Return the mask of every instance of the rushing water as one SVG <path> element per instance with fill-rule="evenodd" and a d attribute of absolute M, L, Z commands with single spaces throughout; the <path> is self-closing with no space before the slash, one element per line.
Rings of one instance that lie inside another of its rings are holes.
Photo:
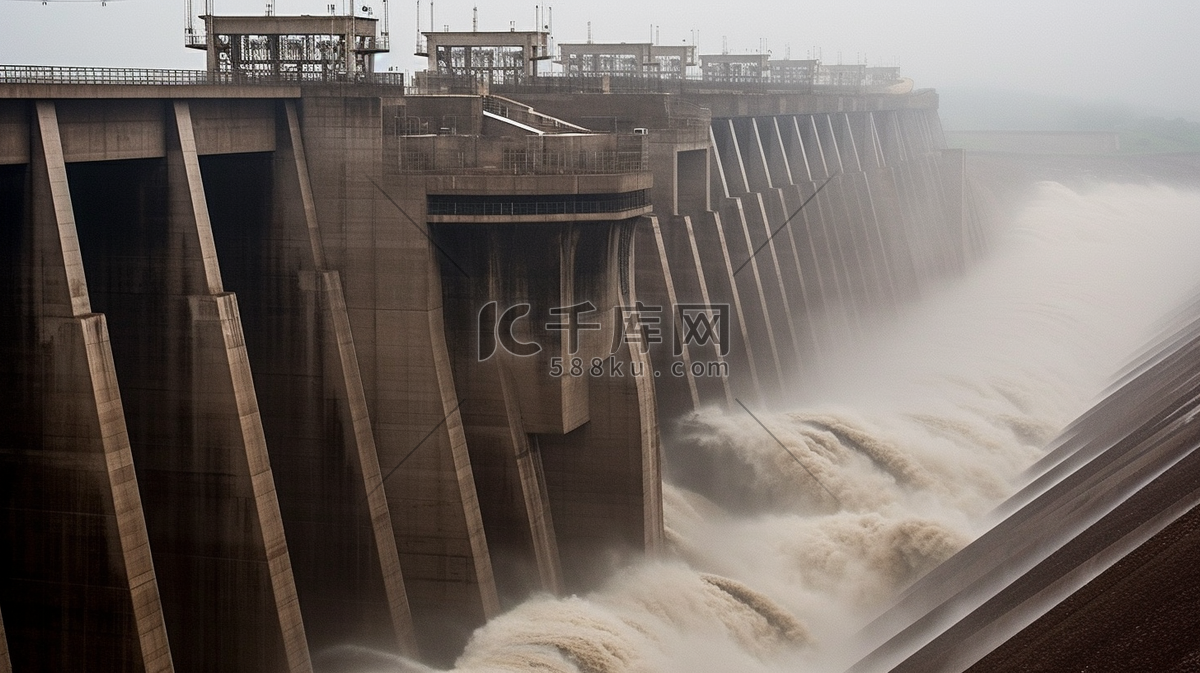
<path fill-rule="evenodd" d="M 989 510 L 1018 486 L 1019 475 L 1070 420 L 1086 409 L 1113 374 L 1152 333 L 1154 324 L 1189 294 L 1200 279 L 1194 251 L 1200 250 L 1200 195 L 1162 187 L 1106 184 L 1079 193 L 1056 183 L 1042 183 L 1017 220 L 1001 233 L 989 257 L 956 282 L 931 294 L 896 321 L 815 365 L 815 381 L 769 410 L 750 408 L 772 434 L 745 412 L 710 409 L 682 421 L 668 461 L 693 477 L 663 489 L 670 556 L 622 570 L 601 590 L 586 596 L 534 597 L 478 630 L 456 664 L 458 671 L 680 672 L 839 671 L 862 654 L 852 635 L 903 588 L 987 528 Z"/>

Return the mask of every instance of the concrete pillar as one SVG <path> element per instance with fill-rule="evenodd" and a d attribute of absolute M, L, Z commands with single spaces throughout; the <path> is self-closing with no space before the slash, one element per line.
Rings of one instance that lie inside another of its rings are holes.
<path fill-rule="evenodd" d="M 784 222 L 786 218 L 776 188 L 747 196 L 751 206 L 749 219 L 759 234 L 752 236 L 754 243 L 752 251 L 761 249 L 756 256 L 762 257 L 766 299 L 770 308 L 768 315 L 773 334 L 778 334 L 777 341 L 784 344 L 776 347 L 780 371 L 780 382 L 783 386 L 789 379 L 784 373 L 792 374 L 798 368 L 801 356 L 791 302 L 787 288 L 791 280 L 785 271 L 780 252 L 786 241 L 783 230 L 777 235 L 771 236 Z"/>
<path fill-rule="evenodd" d="M 876 168 L 884 168 L 887 164 L 885 158 L 881 139 L 875 119 L 876 113 L 872 111 L 867 113 L 867 122 L 870 144 L 872 150 L 873 166 Z"/>
<path fill-rule="evenodd" d="M 779 126 L 779 117 L 772 116 L 764 118 L 756 118 L 764 151 L 771 169 L 772 185 L 777 189 L 794 183 L 787 149 Z"/>
<path fill-rule="evenodd" d="M 788 117 L 791 121 L 785 124 L 783 137 L 786 142 L 786 146 L 790 148 L 792 166 L 796 167 L 793 173 L 793 184 L 798 184 L 804 180 L 813 181 L 814 172 L 812 164 L 800 125 L 800 115 Z M 809 121 L 807 115 L 804 120 Z"/>
<path fill-rule="evenodd" d="M 784 188 L 773 190 L 771 197 L 783 221 L 787 222 L 775 237 L 779 239 L 780 261 L 786 285 L 792 287 L 788 294 L 792 319 L 803 322 L 804 326 L 794 325 L 792 336 L 798 360 L 797 372 L 801 373 L 806 369 L 808 358 L 818 357 L 820 350 L 813 293 L 805 274 L 813 274 L 813 269 L 806 269 L 801 257 L 801 242 L 805 240 L 803 213 L 801 207 L 804 202 L 799 197 L 800 192 L 796 185 L 789 185 Z M 803 209 L 814 205 L 810 201 Z"/>
<path fill-rule="evenodd" d="M 859 196 L 865 235 L 871 250 L 872 262 L 879 285 L 882 300 L 889 309 L 894 309 L 898 306 L 899 280 L 893 271 L 890 255 L 892 249 L 885 239 L 875 201 L 872 180 L 876 172 L 873 170 L 859 174 L 860 185 Z"/>
<path fill-rule="evenodd" d="M 182 314 L 172 310 L 172 337 L 180 341 L 178 366 L 191 374 L 163 382 L 180 398 L 181 406 L 157 410 L 169 416 L 184 414 L 179 423 L 196 423 L 186 436 L 176 436 L 167 452 L 150 459 L 144 446 L 145 467 L 158 475 L 148 490 L 155 522 L 150 522 L 156 550 L 170 558 L 160 572 L 170 588 L 166 608 L 168 626 L 178 660 L 187 662 L 186 669 L 312 671 L 309 654 L 236 298 L 223 290 L 188 103 L 176 100 L 171 106 L 172 131 L 169 135 L 167 166 L 170 195 L 170 253 L 167 261 L 178 271 L 174 285 L 164 290 L 177 296 Z M 213 535 L 218 531 L 239 531 L 236 536 Z"/>
<path fill-rule="evenodd" d="M 17 401 L 23 417 L 5 418 L 6 427 L 18 441 L 0 465 L 4 478 L 2 566 L 8 571 L 0 586 L 0 604 L 9 619 L 7 633 L 0 623 L 0 670 L 11 670 L 10 656 L 19 670 L 90 670 L 173 671 L 130 444 L 104 315 L 92 314 L 54 102 L 34 102 L 29 219 L 3 223 L 25 231 L 25 240 L 16 272 L 20 295 L 11 298 L 35 322 L 35 331 L 23 330 L 10 357 L 18 357 Z"/>
<path fill-rule="evenodd" d="M 899 193 L 897 186 L 897 166 L 903 165 L 896 161 L 885 168 L 869 172 L 870 187 L 881 232 L 889 252 L 890 267 L 897 286 L 897 296 L 902 297 L 919 297 L 920 283 L 912 248 L 913 242 L 908 230 L 910 218 L 907 195 Z"/>
<path fill-rule="evenodd" d="M 424 218 L 425 198 L 423 186 L 404 183 L 384 171 L 382 105 L 379 98 L 305 97 L 300 121 L 326 264 L 339 271 L 390 516 L 421 656 L 439 664 L 450 664 L 476 626 L 501 611 L 464 423 L 464 414 L 473 399 L 457 390 L 443 316 L 443 294 L 438 252 L 431 243 Z"/>
<path fill-rule="evenodd" d="M 822 144 L 835 159 L 831 166 L 836 165 L 836 172 L 841 173 L 847 172 L 847 167 L 843 158 L 842 149 L 838 141 L 837 134 L 834 128 L 831 114 L 823 114 L 818 122 L 818 127 L 819 133 L 824 134 Z"/>
<path fill-rule="evenodd" d="M 9 651 L 6 637 L 4 629 L 3 618 L 0 614 L 0 673 L 12 673 L 11 662 L 9 656 Z"/>
<path fill-rule="evenodd" d="M 672 316 L 675 307 L 682 301 L 699 301 L 683 298 L 680 282 L 686 280 L 691 274 L 690 257 L 681 259 L 672 253 L 686 244 L 676 223 L 680 220 L 668 215 L 663 217 L 652 214 L 640 220 L 633 233 L 636 285 L 638 289 L 638 299 L 653 309 L 654 327 L 658 332 L 655 342 L 647 345 L 648 355 L 656 370 L 665 373 L 654 382 L 659 414 L 666 419 L 674 419 L 695 411 L 700 405 L 699 382 L 692 376 L 690 368 L 692 358 L 691 349 L 684 344 L 681 355 L 676 355 L 675 341 L 681 335 L 679 321 Z M 679 376 L 672 375 L 670 371 L 677 361 L 689 367 Z"/>
<path fill-rule="evenodd" d="M 755 347 L 750 338 L 750 327 L 734 273 L 733 256 L 721 214 L 717 212 L 709 212 L 692 225 L 703 260 L 706 279 L 714 303 L 727 303 L 732 309 L 731 342 L 727 359 L 729 366 L 728 386 L 733 397 L 762 401 L 763 389 L 759 379 Z"/>
<path fill-rule="evenodd" d="M 744 176 L 748 191 L 754 192 L 769 189 L 771 185 L 770 175 L 758 137 L 757 128 L 753 117 L 730 118 L 727 122 L 730 128 L 732 147 Z"/>
<path fill-rule="evenodd" d="M 526 520 L 542 589 L 556 595 L 564 593 L 565 585 L 540 448 L 534 447 L 524 426 L 514 378 L 510 369 L 501 365 L 500 378 L 509 433 L 509 445 L 517 470 L 517 477 Z"/>
<path fill-rule="evenodd" d="M 639 299 L 664 307 L 664 326 L 673 328 L 674 334 L 666 334 L 662 343 L 651 347 L 650 353 L 657 370 L 666 367 L 684 368 L 682 375 L 657 379 L 655 388 L 659 402 L 659 414 L 670 428 L 673 419 L 702 405 L 723 402 L 726 397 L 722 389 L 727 387 L 727 365 L 723 364 L 720 349 L 700 335 L 704 330 L 697 322 L 697 311 L 708 311 L 711 304 L 702 258 L 697 253 L 697 243 L 690 217 L 656 217 L 657 227 L 639 226 L 635 238 L 635 258 L 638 262 L 637 286 Z M 733 316 L 726 310 L 723 317 L 727 327 Z M 664 269 L 669 270 L 670 292 L 668 285 Z M 690 391 L 694 387 L 695 397 Z"/>
<path fill-rule="evenodd" d="M 327 322 L 326 342 L 334 346 L 333 352 L 327 352 L 327 357 L 334 356 L 337 362 L 333 370 L 336 387 L 344 406 L 339 408 L 350 445 L 356 450 L 351 454 L 357 459 L 378 563 L 397 644 L 401 652 L 414 656 L 419 653 L 408 598 L 398 554 L 389 506 L 386 498 L 354 343 L 339 273 L 335 271 L 323 271 L 320 276 Z"/>
<path fill-rule="evenodd" d="M 875 241 L 869 221 L 869 210 L 866 201 L 866 189 L 863 179 L 863 173 L 857 168 L 844 176 L 845 202 L 848 220 L 846 232 L 849 243 L 862 285 L 862 293 L 863 307 L 868 311 L 872 310 L 880 304 L 883 297 L 889 290 L 883 277 L 883 267 L 877 256 L 882 252 L 876 249 Z"/>
<path fill-rule="evenodd" d="M 734 265 L 731 277 L 735 290 L 741 295 L 743 307 L 752 323 L 747 328 L 748 334 L 756 340 L 754 351 L 759 354 L 758 373 L 765 391 L 779 391 L 783 381 L 782 368 L 776 341 L 776 330 L 772 327 L 771 312 L 764 286 L 763 260 L 760 255 L 753 255 L 756 245 L 751 233 L 751 225 L 747 213 L 745 198 L 736 197 L 727 201 L 725 221 L 730 228 L 726 241 L 729 246 Z"/>
<path fill-rule="evenodd" d="M 732 119 L 714 120 L 710 128 L 711 139 L 720 169 L 721 183 L 724 188 L 725 196 L 736 196 L 750 191 L 748 176 L 738 144 L 737 138 Z"/>
<path fill-rule="evenodd" d="M 708 265 L 717 273 L 712 280 L 719 289 L 717 296 L 725 296 L 734 308 L 738 327 L 735 333 L 741 339 L 734 346 L 736 355 L 731 360 L 733 382 L 731 387 L 735 395 L 748 394 L 761 401 L 764 389 L 759 377 L 755 349 L 750 339 L 751 328 L 747 319 L 748 313 L 734 273 L 746 258 L 749 252 L 737 253 L 744 245 L 742 236 L 727 237 L 725 222 L 739 219 L 735 217 L 725 218 L 720 211 L 730 212 L 732 189 L 730 179 L 726 171 L 726 157 L 737 153 L 729 146 L 729 124 L 714 121 L 710 128 L 712 179 L 712 191 L 714 202 L 722 205 L 705 217 L 699 226 L 703 238 L 715 243 L 722 256 L 717 264 Z M 743 176 L 739 193 L 744 193 L 744 173 L 737 173 Z M 718 142 L 719 138 L 725 141 L 726 148 Z M 735 161 L 733 165 L 740 166 L 740 161 Z"/>
<path fill-rule="evenodd" d="M 510 603 L 522 599 L 529 590 L 583 591 L 603 580 L 611 567 L 601 559 L 631 559 L 662 546 L 658 418 L 653 365 L 641 344 L 623 340 L 617 308 L 656 302 L 636 294 L 637 249 L 634 245 L 636 220 L 579 223 L 437 224 L 432 232 L 440 248 L 453 251 L 454 259 L 442 259 L 441 274 L 449 350 L 457 388 L 464 399 L 462 415 L 473 470 L 477 471 L 480 509 L 503 600 Z M 567 318 L 550 310 L 592 303 L 577 321 L 590 327 L 578 330 L 574 344 L 569 332 L 548 326 Z M 508 330 L 518 341 L 538 347 L 522 350 L 496 336 L 498 329 Z M 535 576 L 540 586 L 521 585 L 522 574 Z M 657 254 L 652 235 L 646 251 Z M 669 320 L 669 306 L 656 317 Z M 659 263 L 651 256 L 641 266 Z"/>
<path fill-rule="evenodd" d="M 568 434 L 538 434 L 567 586 L 572 592 L 594 587 L 608 576 L 608 563 L 597 564 L 597 559 L 630 560 L 641 554 L 658 554 L 663 544 L 660 441 L 653 364 L 638 344 L 614 340 L 614 320 L 603 320 L 601 329 L 582 336 L 581 352 L 585 361 L 602 354 L 622 363 L 624 375 L 613 375 L 608 371 L 589 378 L 589 422 Z M 595 315 L 610 315 L 617 305 L 633 306 L 637 301 L 632 247 L 635 221 L 624 221 L 605 227 L 590 223 L 573 228 L 578 240 L 573 247 L 576 300 L 590 299 L 600 311 Z"/>
<path fill-rule="evenodd" d="M 820 193 L 816 193 L 811 204 L 816 206 L 808 233 L 816 239 L 819 260 L 824 278 L 833 282 L 826 284 L 826 289 L 832 287 L 834 293 L 824 303 L 834 308 L 839 326 L 844 331 L 839 337 L 856 332 L 859 324 L 852 281 L 838 232 L 843 222 L 839 212 L 840 199 L 836 191 L 839 178 L 835 175 Z M 803 185 L 805 198 L 814 193 L 823 181 Z"/>
<path fill-rule="evenodd" d="M 807 124 L 800 127 L 805 133 L 806 139 L 815 149 L 815 154 L 812 155 L 817 163 L 813 167 L 820 166 L 820 175 L 814 177 L 828 177 L 833 174 L 830 169 L 830 160 L 827 159 L 825 145 L 822 141 L 820 132 L 817 125 L 817 115 L 807 115 Z"/>
<path fill-rule="evenodd" d="M 533 432 L 566 432 L 563 409 L 570 409 L 571 430 L 587 420 L 587 382 L 576 377 L 551 377 L 549 354 L 558 355 L 568 346 L 558 333 L 544 331 L 550 309 L 574 304 L 562 265 L 570 260 L 567 226 L 546 223 L 522 225 L 438 224 L 433 232 L 443 250 L 453 250 L 453 264 L 444 258 L 441 273 L 449 349 L 456 388 L 464 402 L 460 408 L 497 590 L 503 608 L 513 605 L 534 592 L 563 593 L 564 581 L 554 517 L 549 501 L 540 445 Z M 503 338 L 516 333 L 522 343 L 537 343 L 542 350 L 522 356 L 510 353 Z M 500 323 L 512 316 L 513 309 L 520 310 L 519 321 Z M 598 317 L 590 312 L 584 322 Z"/>
<path fill-rule="evenodd" d="M 276 470 L 307 631 L 314 648 L 345 642 L 347 638 L 416 656 L 418 648 L 381 472 L 340 274 L 327 268 L 296 104 L 289 100 L 282 102 L 273 172 L 274 221 L 265 239 L 241 244 L 259 251 L 261 265 L 277 280 L 246 279 L 253 289 L 262 339 L 281 333 L 296 335 L 285 343 L 311 346 L 315 353 L 274 343 L 258 348 L 255 373 L 266 386 L 264 406 L 271 410 L 265 425 L 275 461 L 286 463 L 287 471 Z M 336 416 L 323 408 L 335 400 Z M 241 294 L 245 314 L 249 287 Z M 362 556 L 372 559 L 363 573 Z"/>
<path fill-rule="evenodd" d="M 848 151 L 849 155 L 852 160 L 851 164 L 854 171 L 861 171 L 863 166 L 858 146 L 851 123 L 849 113 L 842 113 L 841 117 L 841 121 L 844 126 L 848 146 Z"/>
<path fill-rule="evenodd" d="M 710 306 L 714 304 L 714 296 L 709 290 L 709 285 L 706 278 L 706 263 L 700 252 L 700 246 L 692 218 L 685 215 L 683 219 L 694 267 L 696 271 L 696 279 L 701 303 Z M 727 409 L 733 407 L 734 401 L 728 375 L 718 377 L 722 395 L 719 399 Z M 727 360 L 720 347 L 712 346 L 702 352 L 709 355 L 711 362 L 717 362 L 720 367 L 727 368 Z M 727 314 L 726 320 L 732 320 L 734 316 Z M 724 344 L 726 349 L 730 348 L 733 344 Z M 703 401 L 710 401 L 711 398 L 705 397 Z"/>

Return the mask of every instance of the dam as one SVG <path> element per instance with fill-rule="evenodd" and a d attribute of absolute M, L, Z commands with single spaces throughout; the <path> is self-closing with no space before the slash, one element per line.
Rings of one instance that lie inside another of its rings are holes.
<path fill-rule="evenodd" d="M 603 585 L 615 568 L 670 553 L 663 480 L 675 420 L 706 408 L 762 410 L 853 340 L 973 265 L 986 252 L 994 211 L 968 173 L 964 152 L 946 148 L 933 91 L 916 89 L 893 70 L 723 54 L 704 57 L 701 80 L 679 76 L 696 54 L 652 45 L 561 45 L 562 76 L 539 75 L 538 64 L 550 57 L 544 32 L 426 32 L 429 69 L 408 82 L 371 64 L 389 45 L 375 21 L 356 17 L 211 17 L 187 44 L 206 52 L 205 72 L 0 65 L 0 383 L 11 401 L 0 410 L 3 493 L 0 671 L 312 671 L 322 652 L 348 644 L 443 666 L 452 664 L 476 629 L 534 596 L 580 596 Z M 652 62 L 653 74 L 613 64 Z M 309 47 L 333 42 L 339 58 Z"/>

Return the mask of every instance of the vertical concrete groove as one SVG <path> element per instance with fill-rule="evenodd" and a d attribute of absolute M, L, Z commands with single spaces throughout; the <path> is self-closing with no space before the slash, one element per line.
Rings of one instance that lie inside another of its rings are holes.
<path fill-rule="evenodd" d="M 882 267 L 884 278 L 884 291 L 891 303 L 892 308 L 898 308 L 897 283 L 887 252 L 887 247 L 884 240 L 882 226 L 875 203 L 875 199 L 869 175 L 863 174 L 863 193 L 862 197 L 866 200 L 870 218 L 867 224 L 870 228 L 880 252 L 879 263 Z"/>
<path fill-rule="evenodd" d="M 555 533 L 551 508 L 539 449 L 533 446 L 525 430 L 511 370 L 502 362 L 499 366 L 499 375 L 508 427 L 530 534 L 542 588 L 558 596 L 566 592 L 558 545 Z"/>
<path fill-rule="evenodd" d="M 737 176 L 739 179 L 739 194 L 750 191 L 750 182 L 748 173 L 746 169 L 741 149 L 733 119 L 731 118 L 726 120 L 726 124 L 729 133 L 732 146 L 732 152 L 738 172 Z"/>
<path fill-rule="evenodd" d="M 410 607 L 397 548 L 390 510 L 383 485 L 376 446 L 340 278 L 338 271 L 322 271 L 321 275 L 324 298 L 338 369 L 335 375 L 346 409 L 347 423 L 365 492 L 372 532 L 390 615 L 401 652 L 414 656 L 419 654 Z"/>
<path fill-rule="evenodd" d="M 484 619 L 490 619 L 500 613 L 500 606 L 473 475 L 459 402 L 455 397 L 455 388 L 441 310 L 427 310 L 429 338 L 431 342 L 432 356 L 437 385 L 439 411 L 446 420 L 445 426 L 470 548 L 474 573 L 479 590 Z M 431 299 L 442 297 L 437 275 L 438 264 L 431 256 L 429 268 L 433 279 L 429 288 Z"/>
<path fill-rule="evenodd" d="M 794 361 L 792 369 L 798 368 L 803 357 L 796 329 L 791 299 L 788 294 L 788 283 L 778 253 L 779 238 L 771 235 L 775 227 L 764 200 L 764 192 L 771 193 L 779 206 L 778 223 L 781 227 L 787 216 L 786 207 L 781 200 L 780 181 L 775 179 L 774 173 L 782 173 L 783 180 L 790 181 L 790 172 L 787 168 L 785 155 L 774 118 L 770 117 L 773 134 L 769 134 L 765 143 L 756 117 L 751 119 L 754 135 L 754 145 L 767 179 L 767 186 L 754 194 L 757 204 L 757 209 L 764 231 L 764 241 L 770 250 L 770 265 L 767 270 L 769 275 L 773 269 L 779 290 L 780 301 L 784 312 L 784 322 L 793 347 Z M 783 365 L 781 360 L 780 385 L 785 385 L 782 373 Z M 770 167 L 775 164 L 781 164 L 773 174 Z"/>
<path fill-rule="evenodd" d="M 662 270 L 666 287 L 667 296 L 672 311 L 679 303 L 669 263 L 668 256 L 658 217 L 654 215 L 648 216 L 656 244 L 656 250 Z M 692 360 L 689 344 L 678 333 L 673 336 L 682 344 L 682 356 L 685 369 L 685 375 L 692 404 L 692 411 L 698 410 L 700 406 L 699 394 L 691 366 Z M 675 330 L 678 331 L 681 327 L 678 320 L 673 320 Z"/>
<path fill-rule="evenodd" d="M 832 122 L 832 115 L 825 113 L 824 118 L 832 147 L 832 152 L 837 160 L 838 173 L 844 173 L 846 170 L 842 155 L 842 151 L 837 139 L 837 135 Z"/>
<path fill-rule="evenodd" d="M 809 120 L 812 132 L 817 146 L 818 154 L 820 158 L 823 173 L 823 177 L 829 177 L 831 174 L 825 152 L 824 145 L 820 140 L 820 134 L 816 122 L 816 115 L 809 115 Z"/>
<path fill-rule="evenodd" d="M 246 461 L 241 467 L 247 470 L 250 490 L 259 524 L 261 551 L 266 559 L 274 601 L 289 671 L 311 672 L 312 668 L 275 486 L 248 360 L 236 299 L 231 292 L 211 297 L 191 297 L 198 307 L 197 312 L 218 322 L 225 358 L 221 366 L 227 369 L 232 385 L 226 394 L 230 395 L 240 426 L 241 445 L 235 453 Z M 203 323 L 211 321 L 200 318 L 196 327 L 204 328 Z"/>
<path fill-rule="evenodd" d="M 764 230 L 764 240 L 770 252 L 770 265 L 768 269 L 768 274 L 773 270 L 779 290 L 784 316 L 785 327 L 792 344 L 795 358 L 794 367 L 798 367 L 802 356 L 797 335 L 791 303 L 787 290 L 787 284 L 776 246 L 782 240 L 777 236 L 772 236 L 773 224 L 769 215 L 762 193 L 756 193 L 755 198 L 757 208 Z M 770 193 L 779 199 L 780 190 L 772 189 Z M 782 387 L 785 382 L 782 372 L 783 368 L 781 363 L 780 382 Z M 787 215 L 783 212 L 780 216 L 780 226 Z M 784 209 L 781 199 L 779 204 L 782 213 Z"/>
<path fill-rule="evenodd" d="M 804 237 L 808 243 L 808 253 L 814 261 L 814 271 L 817 286 L 816 291 L 823 308 L 830 299 L 819 263 L 819 258 L 814 237 L 814 227 L 806 209 L 800 212 L 800 216 L 804 229 Z M 804 195 L 803 189 L 798 187 L 797 189 L 802 202 Z"/>
<path fill-rule="evenodd" d="M 325 269 L 325 258 L 308 170 L 307 159 L 294 100 L 285 100 L 284 105 L 292 153 L 294 159 L 306 228 L 309 239 L 314 269 Z"/>
<path fill-rule="evenodd" d="M 182 159 L 182 164 L 187 186 L 187 194 L 195 224 L 195 234 L 198 245 L 203 279 L 208 294 L 215 295 L 223 293 L 223 285 L 209 218 L 209 214 L 201 176 L 192 120 L 190 106 L 186 101 L 173 101 L 175 122 Z"/>
<path fill-rule="evenodd" d="M 885 156 L 875 120 L 875 112 L 868 112 L 869 131 L 876 168 L 884 168 L 886 164 Z"/>
<path fill-rule="evenodd" d="M 808 313 L 809 297 L 793 235 L 794 220 L 787 219 L 790 215 L 784 188 L 773 190 L 772 198 L 777 204 L 782 219 L 778 227 L 782 228 L 771 244 L 783 247 L 782 263 L 777 258 L 776 263 L 780 270 L 782 287 L 796 359 L 794 369 L 798 371 L 803 365 L 805 354 L 800 339 L 799 328 L 794 321 L 803 313 L 806 325 L 811 335 L 812 326 Z M 799 307 L 793 305 L 796 300 L 801 302 Z M 789 294 L 788 289 L 789 285 L 793 288 Z M 812 338 L 815 344 L 815 333 Z M 798 297 L 795 289 L 799 290 Z"/>
<path fill-rule="evenodd" d="M 754 132 L 754 143 L 757 150 L 757 157 L 766 181 L 765 189 L 769 189 L 777 186 L 768 161 L 766 149 L 763 143 L 757 117 L 751 117 L 751 126 Z"/>
<path fill-rule="evenodd" d="M 52 265 L 62 273 L 43 274 L 43 284 L 49 286 L 43 291 L 42 306 L 45 316 L 74 317 L 89 314 L 91 310 L 66 172 L 66 168 L 56 110 L 53 101 L 38 100 L 35 104 L 39 130 L 40 151 L 34 156 L 44 166 L 56 231 L 57 254 Z"/>
<path fill-rule="evenodd" d="M 41 324 L 56 324 L 59 337 L 50 340 L 55 351 L 66 349 L 82 356 L 84 371 L 73 370 L 66 373 L 75 379 L 72 384 L 86 389 L 88 404 L 79 410 L 90 436 L 76 438 L 103 453 L 107 502 L 115 522 L 120 569 L 126 586 L 138 642 L 138 657 L 146 673 L 174 671 L 146 526 L 105 317 L 91 312 L 56 111 L 52 101 L 36 101 L 39 149 L 34 158 L 35 185 L 45 184 L 54 223 L 34 222 L 40 232 L 53 228 L 58 257 L 51 266 L 61 268 L 63 276 L 43 272 L 41 283 L 53 286 L 42 292 Z M 7 644 L 0 623 L 0 671 L 10 667 Z M 43 255 L 54 255 L 54 250 L 44 250 Z M 91 629 L 95 624 L 87 623 L 84 628 Z"/>
<path fill-rule="evenodd" d="M 311 185 L 307 159 L 295 103 L 288 99 L 284 104 L 288 134 L 313 267 L 321 277 L 325 317 L 331 332 L 327 345 L 338 370 L 334 373 L 338 394 L 344 405 L 342 412 L 362 483 L 386 600 L 398 646 L 403 653 L 416 657 L 419 652 L 387 497 L 383 488 L 376 444 L 340 276 L 338 272 L 325 269 L 325 258 Z"/>
<path fill-rule="evenodd" d="M 778 149 L 780 160 L 782 164 L 785 181 L 786 185 L 776 185 L 779 187 L 795 184 L 795 180 L 781 130 L 780 131 L 778 117 L 771 117 L 771 123 L 774 134 L 774 141 Z"/>
<path fill-rule="evenodd" d="M 798 116 L 793 116 L 791 126 L 795 135 L 796 145 L 800 152 L 800 157 L 803 163 L 805 172 L 804 180 L 812 181 L 814 179 L 810 160 L 803 141 L 803 135 L 800 129 Z M 797 184 L 800 178 L 797 176 L 793 175 L 794 180 Z"/>
<path fill-rule="evenodd" d="M 694 231 L 692 220 L 690 216 L 684 216 L 683 220 L 686 228 L 689 245 L 697 273 L 702 302 L 711 307 L 712 301 L 704 271 L 703 265 Z M 732 408 L 734 401 L 727 375 L 720 378 L 724 393 L 726 408 Z M 715 349 L 718 364 L 724 366 L 725 358 L 721 353 L 721 347 Z M 720 346 L 729 346 L 725 343 Z"/>
<path fill-rule="evenodd" d="M 715 132 L 715 126 L 710 126 L 709 131 L 709 139 L 712 150 L 710 154 L 713 161 L 715 161 L 717 170 L 715 172 L 721 187 L 721 193 L 717 194 L 718 201 L 722 198 L 726 198 L 730 196 L 730 190 L 725 170 L 722 161 L 717 143 Z"/>
<path fill-rule="evenodd" d="M 758 262 L 758 256 L 753 254 L 756 247 L 752 238 L 744 207 L 744 200 L 736 196 L 733 200 L 739 225 L 749 257 L 749 265 L 753 280 L 752 292 L 756 295 L 765 325 L 772 363 L 776 377 L 775 384 L 781 388 L 783 381 L 782 367 L 776 340 L 775 330 L 771 328 L 770 311 Z M 735 286 L 736 288 L 736 277 L 734 277 Z"/>
<path fill-rule="evenodd" d="M 235 446 L 230 447 L 245 476 L 238 480 L 253 501 L 258 527 L 258 551 L 265 559 L 277 623 L 288 670 L 297 673 L 311 673 L 312 667 L 267 447 L 244 339 L 236 298 L 223 290 L 195 143 L 189 102 L 176 100 L 173 104 L 179 154 L 174 159 L 182 180 L 172 185 L 187 192 L 187 200 L 171 199 L 181 206 L 186 202 L 191 209 L 182 214 L 187 234 L 195 246 L 196 256 L 183 262 L 194 273 L 200 273 L 206 294 L 188 296 L 197 343 L 216 347 L 217 352 L 193 353 L 200 363 L 217 364 L 221 371 L 213 382 L 228 383 L 229 387 L 218 393 L 225 403 L 231 403 L 240 430 L 234 433 Z M 200 376 L 208 376 L 201 365 L 197 370 Z"/>
<path fill-rule="evenodd" d="M 133 460 L 105 318 L 100 313 L 79 318 L 75 326 L 79 329 L 88 362 L 88 373 L 99 424 L 99 433 L 107 470 L 123 565 L 129 587 L 143 665 L 146 672 L 174 670 L 151 553 L 143 509 L 133 464 Z"/>
<path fill-rule="evenodd" d="M 633 376 L 638 412 L 641 468 L 643 550 L 650 557 L 660 556 L 665 551 L 665 531 L 662 490 L 661 455 L 662 450 L 654 376 Z M 631 257 L 637 253 L 632 246 L 632 236 L 621 235 L 611 237 L 609 260 L 610 272 L 618 278 L 618 301 L 628 305 L 636 305 L 638 298 L 636 287 L 636 261 Z M 629 354 L 630 362 L 645 372 L 653 371 L 650 352 L 624 344 L 620 348 Z"/>
<path fill-rule="evenodd" d="M 811 353 L 812 357 L 819 357 L 819 339 L 815 322 L 814 299 L 809 283 L 805 277 L 805 273 L 796 239 L 796 229 L 800 226 L 796 219 L 792 219 L 787 225 L 783 233 L 790 249 L 803 308 L 803 314 L 810 340 Z M 787 192 L 780 190 L 779 195 L 781 206 L 786 213 L 788 209 Z M 794 184 L 789 186 L 787 191 L 799 197 L 798 203 L 803 203 L 800 188 Z M 799 345 L 797 343 L 798 357 L 804 357 Z"/>
<path fill-rule="evenodd" d="M 719 213 L 713 212 L 712 215 L 720 243 L 724 265 L 725 273 L 729 283 L 738 323 L 746 353 L 754 391 L 760 401 L 763 397 L 763 392 L 758 372 L 756 360 L 743 305 L 732 265 L 723 223 Z"/>
<path fill-rule="evenodd" d="M 857 142 L 854 135 L 852 126 L 851 126 L 849 113 L 843 113 L 843 122 L 846 128 L 847 137 L 850 145 L 851 155 L 854 159 L 855 171 L 862 171 L 862 163 Z"/>

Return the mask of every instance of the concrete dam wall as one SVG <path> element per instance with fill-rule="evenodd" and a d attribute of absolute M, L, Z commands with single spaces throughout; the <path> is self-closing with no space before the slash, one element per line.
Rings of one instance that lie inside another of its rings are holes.
<path fill-rule="evenodd" d="M 0 84 L 0 383 L 7 400 L 0 408 L 0 670 L 306 671 L 326 648 L 352 643 L 444 663 L 452 660 L 474 628 L 533 592 L 583 592 L 625 560 L 662 549 L 662 434 L 674 418 L 707 404 L 753 403 L 805 377 L 806 365 L 943 276 L 959 272 L 984 247 L 983 221 L 957 152 L 944 150 L 933 92 L 896 95 L 735 94 L 542 94 L 523 96 L 405 96 L 389 87 L 365 85 L 285 86 Z"/>

